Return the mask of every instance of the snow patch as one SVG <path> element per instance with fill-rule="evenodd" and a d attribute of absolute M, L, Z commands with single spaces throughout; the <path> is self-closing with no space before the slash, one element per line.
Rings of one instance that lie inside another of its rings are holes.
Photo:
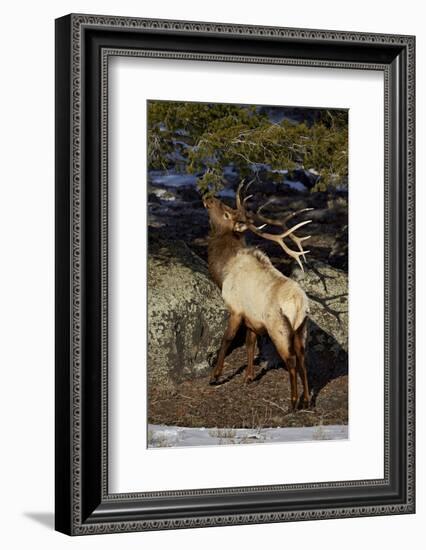
<path fill-rule="evenodd" d="M 302 182 L 298 181 L 293 181 L 285 179 L 284 182 L 288 187 L 297 191 L 305 193 L 307 192 L 307 188 Z"/>
<path fill-rule="evenodd" d="M 252 443 L 275 443 L 332 440 L 343 440 L 348 438 L 348 425 L 322 425 L 310 427 L 296 427 L 252 429 L 214 428 L 196 428 L 148 424 L 148 448 L 161 448 L 214 445 L 230 445 Z"/>
<path fill-rule="evenodd" d="M 166 187 L 172 188 L 189 187 L 195 187 L 197 182 L 197 177 L 193 175 L 174 173 L 170 172 L 166 174 L 155 174 L 152 172 L 149 173 L 150 181 L 153 186 L 160 185 Z"/>

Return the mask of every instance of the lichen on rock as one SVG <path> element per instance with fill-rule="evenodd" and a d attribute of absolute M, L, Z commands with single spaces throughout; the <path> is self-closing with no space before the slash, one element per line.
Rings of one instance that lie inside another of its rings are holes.
<path fill-rule="evenodd" d="M 219 346 L 226 324 L 227 312 L 219 291 L 210 279 L 205 262 L 189 249 L 183 241 L 177 240 L 171 242 L 150 233 L 149 244 L 148 271 L 148 383 L 170 385 L 189 377 L 205 374 L 210 368 Z"/>

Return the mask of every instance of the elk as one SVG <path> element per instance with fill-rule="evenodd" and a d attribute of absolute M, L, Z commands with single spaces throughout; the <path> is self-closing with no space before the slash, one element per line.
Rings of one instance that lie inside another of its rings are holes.
<path fill-rule="evenodd" d="M 285 276 L 273 266 L 269 258 L 257 248 L 246 246 L 244 232 L 249 231 L 265 239 L 276 242 L 291 257 L 295 259 L 303 270 L 300 258 L 305 259 L 306 252 L 302 246 L 302 242 L 310 237 L 296 237 L 295 232 L 312 220 L 300 222 L 289 229 L 285 223 L 299 213 L 312 209 L 305 209 L 290 214 L 282 221 L 265 217 L 261 212 L 265 205 L 255 213 L 246 211 L 246 202 L 250 197 L 241 198 L 243 183 L 239 185 L 236 196 L 236 208 L 233 209 L 214 197 L 205 198 L 203 202 L 208 212 L 210 225 L 208 240 L 208 265 L 210 274 L 213 280 L 221 290 L 223 299 L 229 312 L 228 322 L 211 376 L 211 383 L 216 384 L 224 368 L 224 361 L 227 352 L 242 322 L 246 328 L 247 365 L 244 380 L 248 383 L 254 380 L 254 358 L 257 336 L 267 332 L 289 373 L 292 411 L 298 404 L 297 373 L 299 374 L 303 389 L 303 400 L 299 404 L 305 408 L 309 406 L 309 392 L 305 360 L 305 349 L 309 308 L 308 299 L 304 291 L 297 282 Z M 277 234 L 262 231 L 267 225 L 279 227 L 281 231 Z M 292 249 L 284 242 L 285 237 L 291 239 L 298 248 L 298 252 Z M 259 221 L 263 223 L 260 227 L 255 224 Z"/>

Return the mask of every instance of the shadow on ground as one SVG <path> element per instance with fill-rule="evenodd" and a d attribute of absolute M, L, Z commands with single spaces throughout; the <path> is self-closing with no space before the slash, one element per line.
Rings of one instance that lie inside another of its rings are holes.
<path fill-rule="evenodd" d="M 308 326 L 308 337 L 306 353 L 306 367 L 308 375 L 309 386 L 311 393 L 311 405 L 315 406 L 319 395 L 323 388 L 327 386 L 330 382 L 337 378 L 348 375 L 348 354 L 332 335 L 321 329 L 318 324 L 310 319 Z M 263 336 L 259 338 L 259 344 L 260 352 L 258 360 L 265 364 L 254 380 L 259 381 L 272 369 L 282 368 L 284 365 L 269 337 Z"/>

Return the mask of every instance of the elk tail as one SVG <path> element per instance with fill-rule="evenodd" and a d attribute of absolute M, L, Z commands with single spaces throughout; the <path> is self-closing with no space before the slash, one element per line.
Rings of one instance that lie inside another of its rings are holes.
<path fill-rule="evenodd" d="M 295 335 L 302 336 L 304 331 L 307 324 L 308 318 L 309 317 L 305 316 L 302 321 L 297 327 L 298 328 L 294 328 L 288 317 L 285 313 L 281 312 L 287 334 L 289 335 L 289 352 L 292 356 L 295 353 L 294 348 Z"/>
<path fill-rule="evenodd" d="M 290 321 L 290 320 L 284 312 L 281 312 L 284 323 L 289 339 L 289 346 L 288 352 L 289 350 L 290 355 L 294 355 L 295 352 L 294 347 L 294 341 L 295 331 Z"/>
<path fill-rule="evenodd" d="M 304 331 L 306 327 L 308 321 L 308 317 L 306 314 L 302 321 L 299 325 L 295 331 L 298 334 L 303 334 Z"/>

